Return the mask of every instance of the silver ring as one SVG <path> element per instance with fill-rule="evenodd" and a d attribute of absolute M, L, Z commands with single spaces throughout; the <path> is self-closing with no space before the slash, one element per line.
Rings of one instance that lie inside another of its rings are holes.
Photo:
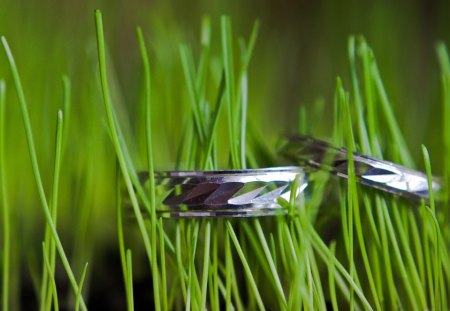
<path fill-rule="evenodd" d="M 364 185 L 398 195 L 414 199 L 424 199 L 428 202 L 429 196 L 428 179 L 424 173 L 387 161 L 374 158 L 356 153 L 353 153 L 355 173 L 358 182 Z M 330 144 L 323 141 L 304 136 L 296 136 L 291 138 L 281 149 L 280 153 L 292 161 L 297 164 L 328 171 L 336 175 L 344 178 L 348 178 L 348 151 L 344 148 L 338 148 Z M 438 194 L 441 188 L 440 181 L 433 176 L 432 183 L 433 192 Z"/>
<path fill-rule="evenodd" d="M 325 170 L 340 177 L 348 178 L 348 151 L 344 148 L 338 148 L 323 141 L 304 136 L 296 136 L 288 141 L 279 152 L 299 166 L 276 167 L 270 168 L 239 170 L 193 171 L 177 171 L 155 172 L 156 210 L 159 216 L 166 217 L 254 217 L 286 214 L 289 210 L 279 204 L 280 198 L 290 202 L 292 189 L 297 176 L 301 176 L 300 181 L 296 188 L 294 199 L 298 200 L 308 185 L 309 168 Z M 427 176 L 421 172 L 390 162 L 359 154 L 354 152 L 354 160 L 355 174 L 358 182 L 369 187 L 413 199 L 423 199 L 428 202 L 429 193 Z M 442 187 L 440 181 L 436 178 L 432 178 L 432 191 L 438 193 Z M 141 182 L 145 185 L 148 180 L 148 173 L 143 173 Z"/>
<path fill-rule="evenodd" d="M 256 169 L 212 171 L 177 171 L 155 172 L 156 195 L 157 199 L 157 212 L 159 216 L 168 217 L 253 217 L 286 214 L 287 210 L 278 203 L 280 198 L 290 201 L 292 187 L 296 177 L 300 176 L 295 198 L 299 197 L 307 186 L 306 176 L 302 167 L 280 167 Z"/>

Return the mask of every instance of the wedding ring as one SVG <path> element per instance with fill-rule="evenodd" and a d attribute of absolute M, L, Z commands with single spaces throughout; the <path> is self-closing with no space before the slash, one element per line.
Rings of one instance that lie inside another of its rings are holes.
<path fill-rule="evenodd" d="M 279 200 L 283 199 L 290 202 L 294 181 L 299 176 L 294 198 L 298 199 L 307 186 L 307 180 L 303 168 L 296 166 L 294 167 L 281 167 L 239 170 L 195 171 L 177 171 L 155 172 L 156 209 L 159 215 L 165 217 L 251 217 L 286 214 L 287 209 L 279 204 Z"/>
<path fill-rule="evenodd" d="M 363 155 L 357 153 L 353 153 L 354 168 L 357 181 L 364 185 L 398 195 L 414 199 L 429 199 L 429 190 L 427 177 L 424 173 L 390 162 Z M 335 147 L 330 144 L 323 141 L 304 136 L 296 136 L 289 139 L 287 143 L 282 147 L 280 153 L 291 161 L 297 164 L 328 171 L 336 175 L 344 178 L 348 178 L 348 154 L 347 149 Z M 438 193 L 441 188 L 439 179 L 432 177 L 432 189 L 434 193 Z"/>
<path fill-rule="evenodd" d="M 280 204 L 280 200 L 287 202 L 298 202 L 308 185 L 308 176 L 313 170 L 320 169 L 347 179 L 349 166 L 347 149 L 339 148 L 320 140 L 304 136 L 296 136 L 289 139 L 287 143 L 281 148 L 280 153 L 292 163 L 301 166 L 293 166 L 238 170 L 192 171 L 175 171 L 155 172 L 156 211 L 160 217 L 254 217 L 287 214 L 286 204 Z M 357 153 L 353 153 L 354 172 L 357 181 L 366 186 L 408 198 L 428 201 L 430 196 L 427 176 L 423 173 L 397 164 Z M 431 183 L 432 191 L 438 193 L 442 187 L 439 180 L 433 177 Z M 148 172 L 140 173 L 142 186 L 148 187 Z"/>

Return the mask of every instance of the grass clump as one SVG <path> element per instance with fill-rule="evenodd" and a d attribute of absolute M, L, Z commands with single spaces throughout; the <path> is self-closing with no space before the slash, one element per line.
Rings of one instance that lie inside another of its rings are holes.
<path fill-rule="evenodd" d="M 179 144 L 173 143 L 177 156 L 171 167 L 178 169 L 237 169 L 272 166 L 274 160 L 248 114 L 251 103 L 251 60 L 256 48 L 260 22 L 255 22 L 247 40 L 234 37 L 230 16 L 222 16 L 218 25 L 220 29 L 216 39 L 212 20 L 207 17 L 202 20 L 200 48 L 182 44 L 179 48 L 179 79 L 169 87 L 181 94 L 179 103 L 165 101 L 156 85 L 161 82 L 144 31 L 137 27 L 136 42 L 141 58 L 139 110 L 143 112 L 143 122 L 130 127 L 127 121 L 141 119 L 122 114 L 123 108 L 108 51 L 101 11 L 95 11 L 99 84 L 92 82 L 102 95 L 87 98 L 104 104 L 89 121 L 103 124 L 104 135 L 93 136 L 87 145 L 97 144 L 111 157 L 115 171 L 102 177 L 115 175 L 114 184 L 106 191 L 109 195 L 115 191 L 116 219 L 112 230 L 118 237 L 113 249 L 120 261 L 118 272 L 124 281 L 121 292 L 128 310 L 140 307 L 137 283 L 141 275 L 146 275 L 145 283 L 150 285 L 144 295 L 152 298 L 155 310 L 191 309 L 195 310 L 300 309 L 447 309 L 450 291 L 448 193 L 441 204 L 432 192 L 429 202 L 414 202 L 383 194 L 357 185 L 352 152 L 348 154 L 349 170 L 347 183 L 321 172 L 311 172 L 308 177 L 311 186 L 306 197 L 279 202 L 290 212 L 285 216 L 255 219 L 164 219 L 157 212 L 159 198 L 155 188 L 154 169 L 161 166 L 156 159 L 166 143 L 175 139 L 161 130 L 162 106 L 176 111 L 174 129 L 182 128 Z M 41 279 L 36 291 L 42 310 L 63 308 L 57 258 L 58 254 L 72 290 L 74 309 L 88 309 L 96 268 L 75 252 L 69 256 L 58 231 L 60 202 L 64 202 L 64 174 L 74 173 L 65 159 L 71 140 L 67 117 L 75 122 L 71 101 L 71 84 L 67 77 L 63 78 L 63 106 L 57 111 L 51 190 L 47 196 L 42 178 L 27 104 L 15 62 L 5 37 L 2 41 L 18 96 L 34 179 L 45 218 L 43 234 Z M 412 167 L 417 163 L 408 149 L 373 52 L 363 37 L 350 37 L 348 43 L 349 79 L 337 79 L 334 100 L 334 123 L 328 130 L 328 139 L 350 150 L 387 159 Z M 7 311 L 15 293 L 11 288 L 11 215 L 5 153 L 5 131 L 6 84 L 0 81 L 0 187 L 3 227 L 2 262 L 2 308 Z M 450 66 L 445 45 L 440 44 L 437 49 L 442 73 L 444 124 L 442 139 L 446 154 L 444 180 L 448 184 L 450 139 L 447 122 L 450 100 Z M 308 110 L 301 107 L 299 133 L 317 127 L 308 123 Z M 423 163 L 431 184 L 431 161 L 427 148 L 422 146 Z M 142 185 L 137 172 L 142 169 L 149 171 L 148 181 Z M 131 201 L 132 221 L 125 217 L 125 199 Z M 93 225 L 92 216 L 84 210 L 81 223 Z M 315 110 L 324 115 L 326 105 L 319 101 Z M 304 176 L 299 176 L 293 187 L 295 193 Z M 137 146 L 145 146 L 143 156 Z"/>

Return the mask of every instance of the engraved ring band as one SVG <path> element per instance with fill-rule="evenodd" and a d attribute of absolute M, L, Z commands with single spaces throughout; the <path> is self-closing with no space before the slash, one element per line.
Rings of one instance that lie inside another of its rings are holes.
<path fill-rule="evenodd" d="M 315 169 L 324 170 L 343 178 L 348 178 L 348 151 L 344 148 L 337 148 L 323 141 L 304 136 L 296 136 L 288 140 L 280 150 L 280 155 L 296 166 L 238 170 L 196 171 L 177 171 L 155 172 L 155 181 L 157 196 L 157 211 L 160 216 L 167 217 L 254 217 L 286 214 L 287 208 L 280 205 L 280 198 L 289 201 L 293 199 L 298 200 L 308 186 L 308 172 Z M 390 162 L 359 154 L 354 152 L 353 156 L 355 176 L 357 181 L 366 186 L 411 199 L 428 201 L 429 196 L 429 189 L 427 177 L 424 173 Z M 433 177 L 431 184 L 433 192 L 438 192 L 441 187 L 439 180 Z M 296 194 L 292 196 L 294 181 Z"/>

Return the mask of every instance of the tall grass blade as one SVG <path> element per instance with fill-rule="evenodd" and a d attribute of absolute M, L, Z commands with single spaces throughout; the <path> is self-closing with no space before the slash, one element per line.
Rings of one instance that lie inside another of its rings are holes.
<path fill-rule="evenodd" d="M 106 66 L 105 45 L 103 31 L 102 15 L 100 11 L 96 9 L 95 16 L 97 35 L 98 55 L 99 61 L 100 81 L 101 79 L 102 92 L 111 138 L 121 170 L 127 190 L 129 194 L 131 203 L 136 219 L 150 265 L 152 268 L 152 248 L 151 244 L 144 221 L 133 186 L 130 176 L 129 168 L 119 137 L 119 132 L 117 128 L 116 119 L 113 110 L 107 77 Z"/>
<path fill-rule="evenodd" d="M 17 68 L 11 51 L 5 37 L 1 36 L 1 40 L 10 66 L 16 88 L 20 106 L 29 150 L 29 152 L 33 173 L 46 220 L 50 227 L 54 240 L 55 238 L 56 247 L 63 263 L 64 268 L 69 278 L 73 290 L 76 294 L 78 291 L 78 286 L 61 242 L 58 235 L 56 228 L 53 222 L 52 217 L 46 197 L 40 173 L 34 142 L 33 135 L 24 93 Z M 86 307 L 83 299 L 81 302 L 81 307 L 84 311 Z"/>
<path fill-rule="evenodd" d="M 126 298 L 127 308 L 130 311 L 134 309 L 134 305 L 132 291 L 132 285 L 133 281 L 131 276 L 129 279 L 129 271 L 130 269 L 127 262 L 128 258 L 125 246 L 124 235 L 123 220 L 122 199 L 121 194 L 122 190 L 121 187 L 121 182 L 120 169 L 118 164 L 116 164 L 116 209 L 117 225 L 118 243 L 121 263 L 123 279 L 124 279 L 125 294 Z"/>
<path fill-rule="evenodd" d="M 87 272 L 88 264 L 89 263 L 86 263 L 82 271 L 82 273 L 78 288 L 79 288 L 78 292 L 76 293 L 76 297 L 75 310 L 77 311 L 79 310 L 82 297 L 82 291 L 83 287 Z"/>
<path fill-rule="evenodd" d="M 201 286 L 202 290 L 201 291 L 201 298 L 202 296 L 200 308 L 201 310 L 205 310 L 206 306 L 207 289 L 207 285 L 209 272 L 210 249 L 211 233 L 211 225 L 210 221 L 207 221 L 205 225 L 205 235 L 203 261 L 202 279 Z"/>
<path fill-rule="evenodd" d="M 46 269 L 44 272 L 48 275 L 50 291 L 50 297 L 53 297 L 53 309 L 57 311 L 59 310 L 59 306 L 58 299 L 57 289 L 54 272 L 53 268 L 51 266 L 50 261 L 48 257 L 48 251 L 47 247 L 43 241 L 42 248 L 44 261 L 44 265 Z M 50 308 L 47 309 L 50 310 Z"/>
<path fill-rule="evenodd" d="M 247 260 L 243 252 L 238 239 L 236 235 L 230 222 L 226 222 L 227 229 L 230 235 L 231 240 L 232 240 L 241 261 L 243 265 L 243 267 L 247 277 L 249 280 L 254 297 L 255 296 L 258 306 L 261 310 L 265 310 L 265 308 L 262 299 L 260 295 L 254 278 Z"/>
<path fill-rule="evenodd" d="M 127 308 L 129 311 L 134 310 L 134 301 L 133 284 L 132 279 L 133 281 L 132 264 L 132 254 L 131 250 L 128 249 L 126 253 L 126 266 L 127 270 L 126 271 L 126 278 L 128 281 L 126 285 L 126 294 L 128 298 L 127 303 Z"/>
<path fill-rule="evenodd" d="M 282 309 L 286 308 L 287 301 L 286 300 L 281 282 L 272 256 L 270 252 L 268 244 L 264 235 L 263 230 L 259 221 L 255 219 L 254 224 L 259 240 L 264 252 L 264 254 L 269 265 L 270 270 L 273 278 L 275 282 L 277 294 L 281 299 L 282 306 L 281 307 Z"/>
<path fill-rule="evenodd" d="M 52 215 L 52 219 L 55 225 L 57 224 L 57 212 L 61 165 L 61 161 L 63 142 L 63 135 L 65 127 L 63 123 L 63 112 L 60 110 L 58 114 L 56 132 L 56 143 L 55 150 L 54 171 L 52 193 L 50 204 L 50 210 Z M 46 224 L 45 241 L 47 255 L 46 255 L 49 260 L 53 275 L 55 274 L 56 254 L 55 243 L 50 234 L 50 228 Z M 41 288 L 41 307 L 45 306 L 48 311 L 51 305 L 51 291 L 47 287 L 47 275 L 49 274 L 44 272 L 48 269 L 43 269 L 43 274 Z"/>
<path fill-rule="evenodd" d="M 2 310 L 6 311 L 9 310 L 10 280 L 11 240 L 11 219 L 8 198 L 8 193 L 6 183 L 6 173 L 5 150 L 6 129 L 5 128 L 5 111 L 6 85 L 4 81 L 0 79 L 0 192 L 2 211 L 3 234 L 2 265 L 2 289 L 1 293 L 2 303 Z"/>
<path fill-rule="evenodd" d="M 159 217 L 159 239 L 160 251 L 161 273 L 161 289 L 162 305 L 162 309 L 166 311 L 170 309 L 169 308 L 167 296 L 167 279 L 166 258 L 165 260 L 166 254 L 164 235 L 164 232 L 163 219 Z"/>
<path fill-rule="evenodd" d="M 156 310 L 161 310 L 161 294 L 159 286 L 159 274 L 157 252 L 157 227 L 155 195 L 154 165 L 153 162 L 153 152 L 152 148 L 153 144 L 152 138 L 151 111 L 151 85 L 150 68 L 146 46 L 141 29 L 138 26 L 137 31 L 138 41 L 139 43 L 144 70 L 145 84 L 145 96 L 146 118 L 146 134 L 147 156 L 147 161 L 149 177 L 149 191 L 150 205 L 151 227 L 151 240 L 152 272 L 155 306 Z"/>

